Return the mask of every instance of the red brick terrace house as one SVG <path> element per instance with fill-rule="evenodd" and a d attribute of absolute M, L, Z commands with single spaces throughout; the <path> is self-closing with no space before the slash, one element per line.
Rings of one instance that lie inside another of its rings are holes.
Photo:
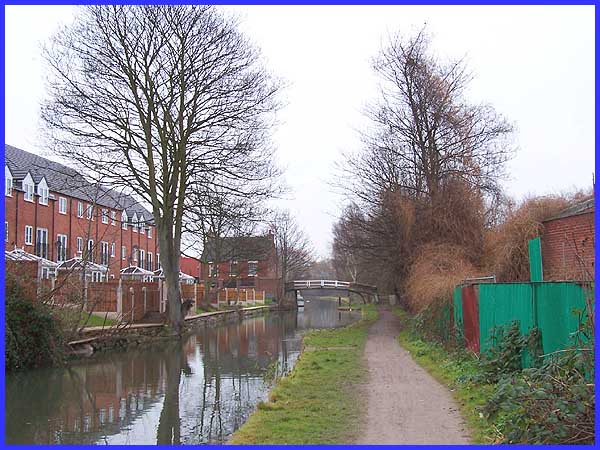
<path fill-rule="evenodd" d="M 199 280 L 201 276 L 200 260 L 193 257 L 181 256 L 180 261 L 180 271 L 188 275 L 190 275 Z"/>
<path fill-rule="evenodd" d="M 253 288 L 257 290 L 264 290 L 267 297 L 274 297 L 277 291 L 278 281 L 274 237 L 271 233 L 261 236 L 248 236 L 213 239 L 208 240 L 201 257 L 200 279 L 207 282 L 210 278 L 213 284 L 216 278 L 217 288 Z"/>
<path fill-rule="evenodd" d="M 119 278 L 119 270 L 132 265 L 151 270 L 159 268 L 159 251 L 153 218 L 150 212 L 130 196 L 102 185 L 91 183 L 75 170 L 71 168 L 9 145 L 5 145 L 5 251 L 21 247 L 27 252 L 59 263 L 75 257 L 83 257 L 89 250 L 92 262 L 108 267 L 108 278 Z"/>
<path fill-rule="evenodd" d="M 542 250 L 543 276 L 545 281 L 568 280 L 574 280 L 583 281 L 594 280 L 594 235 L 595 231 L 594 218 L 595 210 L 593 197 L 564 210 L 558 215 L 543 222 Z"/>

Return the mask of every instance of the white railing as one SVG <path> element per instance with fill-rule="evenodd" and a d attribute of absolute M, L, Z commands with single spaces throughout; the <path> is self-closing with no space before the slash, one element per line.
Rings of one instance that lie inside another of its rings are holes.
<path fill-rule="evenodd" d="M 350 286 L 350 282 L 333 280 L 304 280 L 300 281 L 294 281 L 293 285 L 295 289 L 307 289 L 314 288 L 312 289 L 327 288 L 347 288 Z"/>

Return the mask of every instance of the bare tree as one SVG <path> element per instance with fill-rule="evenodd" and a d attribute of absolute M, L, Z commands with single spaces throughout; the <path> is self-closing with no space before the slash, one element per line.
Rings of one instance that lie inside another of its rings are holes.
<path fill-rule="evenodd" d="M 270 222 L 269 226 L 274 234 L 276 257 L 277 273 L 281 278 L 282 285 L 279 294 L 279 302 L 283 302 L 283 288 L 286 282 L 294 278 L 306 276 L 314 260 L 312 247 L 309 240 L 290 213 L 286 211 L 276 213 Z"/>
<path fill-rule="evenodd" d="M 279 87 L 262 66 L 258 51 L 236 30 L 236 23 L 209 6 L 101 6 L 83 7 L 73 25 L 61 29 L 52 39 L 44 54 L 51 73 L 48 83 L 49 100 L 42 105 L 42 114 L 56 152 L 78 163 L 82 171 L 104 174 L 113 185 L 128 186 L 137 197 L 151 205 L 168 292 L 169 322 L 175 333 L 180 333 L 182 321 L 178 284 L 180 249 L 186 210 L 193 207 L 189 194 L 216 180 L 226 189 L 240 187 L 240 181 L 260 187 L 263 192 L 269 192 L 274 171 L 268 137 Z"/>

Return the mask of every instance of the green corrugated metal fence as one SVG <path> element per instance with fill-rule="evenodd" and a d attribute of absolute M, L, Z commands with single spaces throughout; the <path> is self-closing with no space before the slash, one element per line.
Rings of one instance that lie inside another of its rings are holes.
<path fill-rule="evenodd" d="M 484 352 L 493 344 L 489 338 L 495 327 L 506 325 L 515 320 L 519 322 L 521 333 L 525 334 L 537 326 L 541 332 L 543 352 L 547 354 L 563 349 L 572 344 L 579 325 L 579 313 L 585 309 L 585 290 L 580 284 L 573 282 L 537 282 L 533 283 L 483 283 L 478 285 L 478 294 L 480 351 Z M 463 308 L 463 298 L 462 291 L 467 286 L 456 286 L 453 295 L 453 313 L 454 325 L 458 331 L 464 333 Z M 529 365 L 527 354 L 524 358 L 525 367 Z"/>

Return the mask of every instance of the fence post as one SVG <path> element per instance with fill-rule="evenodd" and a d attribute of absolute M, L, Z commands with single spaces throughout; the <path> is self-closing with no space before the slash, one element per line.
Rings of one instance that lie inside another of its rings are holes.
<path fill-rule="evenodd" d="M 143 312 L 145 316 L 147 309 L 147 288 L 145 285 L 143 288 L 142 286 L 143 300 Z"/>
<path fill-rule="evenodd" d="M 131 322 L 135 321 L 134 320 L 135 304 L 135 292 L 133 287 L 130 287 L 129 291 L 131 296 Z"/>
<path fill-rule="evenodd" d="M 194 283 L 194 312 L 195 314 L 198 307 L 197 296 L 198 292 L 197 283 Z"/>
<path fill-rule="evenodd" d="M 225 302 L 228 306 L 229 304 L 228 294 L 228 290 L 226 287 L 225 290 Z"/>
<path fill-rule="evenodd" d="M 123 279 L 119 278 L 117 290 L 117 313 L 119 316 L 122 315 L 123 310 L 122 307 L 122 280 Z"/>

